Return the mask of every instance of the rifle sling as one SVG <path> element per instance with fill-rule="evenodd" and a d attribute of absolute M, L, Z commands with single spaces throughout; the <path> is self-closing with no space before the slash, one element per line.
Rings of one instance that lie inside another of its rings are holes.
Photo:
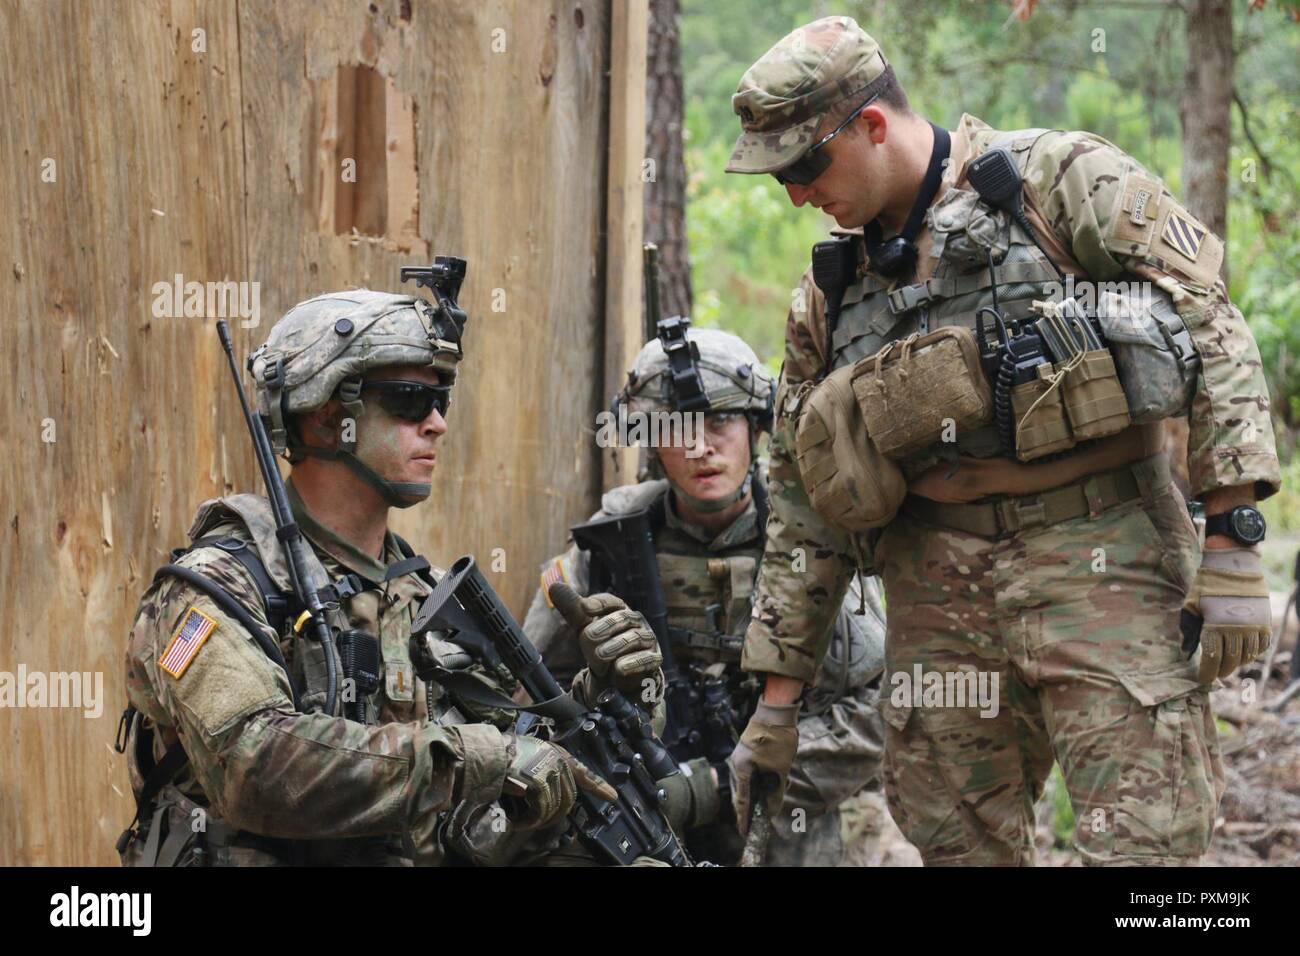
<path fill-rule="evenodd" d="M 521 705 L 505 695 L 491 689 L 468 673 L 448 670 L 444 668 L 436 668 L 429 672 L 434 681 L 456 696 L 470 703 L 485 707 L 513 712 L 530 713 L 563 721 L 571 720 L 587 711 L 569 693 L 530 705 Z"/>

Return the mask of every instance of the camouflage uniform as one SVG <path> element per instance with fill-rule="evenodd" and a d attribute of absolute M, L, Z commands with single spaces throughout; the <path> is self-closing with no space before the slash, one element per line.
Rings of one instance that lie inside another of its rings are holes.
<path fill-rule="evenodd" d="M 783 813 L 778 815 L 767 853 L 768 865 L 848 865 L 864 860 L 871 833 L 849 829 L 858 804 L 876 784 L 882 732 L 876 709 L 876 681 L 883 666 L 884 619 L 878 580 L 872 577 L 847 593 L 837 618 L 833 646 L 804 702 L 799 749 Z M 616 488 L 605 494 L 594 519 L 649 510 L 655 517 L 655 548 L 674 656 L 682 672 L 724 678 L 731 704 L 743 722 L 753 710 L 761 688 L 737 666 L 763 542 L 757 499 L 767 497 L 763 463 L 756 460 L 750 502 L 728 527 L 715 535 L 680 518 L 674 505 L 682 492 L 661 479 Z M 745 410 L 759 416 L 770 409 L 767 375 L 748 346 L 734 336 L 705 328 L 687 333 L 697 348 L 710 410 Z M 548 581 L 564 579 L 583 594 L 589 592 L 591 555 L 574 545 L 542 566 L 542 582 L 525 619 L 524 630 L 561 679 L 583 665 L 577 636 L 551 604 L 545 591 Z M 712 783 L 708 758 L 698 757 L 682 765 L 697 788 L 695 823 L 685 834 L 692 854 L 714 862 L 733 863 L 740 857 L 740 839 L 730 801 L 720 800 Z M 663 347 L 655 339 L 638 355 L 623 399 L 636 411 L 663 410 L 681 404 L 669 388 Z"/>
<path fill-rule="evenodd" d="M 800 745 L 784 807 L 768 849 L 768 865 L 836 865 L 860 857 L 847 842 L 839 807 L 876 784 L 883 734 L 875 708 L 878 678 L 883 667 L 884 618 L 877 578 L 865 580 L 866 600 L 857 585 L 846 595 L 837 623 L 836 638 L 805 704 L 800 723 Z M 727 528 L 714 537 L 679 518 L 669 503 L 667 481 L 659 480 L 616 488 L 605 494 L 595 518 L 663 507 L 663 527 L 655 537 L 660 575 L 665 590 L 669 627 L 705 645 L 716 623 L 725 639 L 709 647 L 675 644 L 674 653 L 681 667 L 720 665 L 742 720 L 749 716 L 760 688 L 738 668 L 740 647 L 749 621 L 753 583 L 762 546 L 753 503 Z M 583 664 L 576 636 L 538 588 L 525 620 L 524 630 L 556 674 L 571 674 Z M 714 823 L 686 832 L 692 853 L 715 862 L 733 862 L 739 855 L 739 836 L 727 802 Z M 590 554 L 574 546 L 543 565 L 544 580 L 559 575 L 582 593 L 588 592 Z M 722 618 L 711 622 L 704 609 L 717 603 L 722 609 Z M 692 761 L 692 772 L 708 774 L 707 761 Z"/>
<path fill-rule="evenodd" d="M 911 495 L 888 527 L 856 534 L 831 524 L 813 510 L 794 455 L 796 422 L 809 387 L 831 369 L 850 364 L 921 326 L 974 325 L 974 310 L 988 303 L 989 272 L 970 247 L 1006 250 L 999 298 L 1009 317 L 1024 317 L 1032 299 L 1051 299 L 1055 272 L 1016 222 L 977 199 L 966 177 L 968 161 L 991 147 L 1006 146 L 1020 167 L 1028 216 L 1052 259 L 1083 280 L 1147 279 L 1169 294 L 1189 329 L 1203 364 L 1190 411 L 1189 470 L 1194 493 L 1252 483 L 1261 499 L 1280 486 L 1266 387 L 1253 337 L 1218 276 L 1223 246 L 1150 173 L 1112 144 L 1089 133 L 1039 130 L 999 132 L 965 115 L 952 136 L 950 161 L 920 237 L 917 275 L 892 283 L 872 271 L 864 242 L 856 240 L 859 267 L 829 343 L 823 297 L 808 272 L 800 283 L 808 309 L 790 313 L 771 455 L 772 515 L 742 667 L 812 681 L 847 584 L 857 569 L 882 574 L 890 619 L 880 707 L 886 724 L 885 787 L 893 816 L 928 864 L 1032 863 L 1033 808 L 1054 758 L 1060 763 L 1078 822 L 1075 844 L 1087 862 L 1162 864 L 1194 862 L 1208 848 L 1223 777 L 1207 689 L 1180 651 L 1179 610 L 1200 556 L 1196 533 L 1161 452 L 1045 493 L 1016 498 L 1005 494 L 968 505 L 943 505 Z M 745 128 L 729 170 L 767 172 L 793 161 L 805 148 L 786 126 L 812 134 L 828 106 L 848 95 L 835 75 L 853 69 L 866 83 L 886 68 L 878 46 L 848 18 L 826 18 L 786 38 L 748 71 L 733 102 Z M 944 675 L 988 671 L 1000 676 L 997 716 L 981 720 L 978 707 L 935 707 L 902 690 L 916 667 Z M 999 452 L 984 428 L 957 435 L 963 470 Z M 827 93 L 811 107 L 791 93 L 791 77 L 819 77 Z M 944 458 L 934 446 L 899 463 L 909 482 Z M 972 527 L 975 510 L 996 527 Z M 806 557 L 806 569 L 793 570 L 796 554 Z M 1044 520 L 1065 510 L 1076 517 Z"/>
<path fill-rule="evenodd" d="M 341 602 L 347 626 L 378 636 L 383 660 L 380 688 L 369 699 L 373 725 L 295 711 L 286 673 L 273 664 L 240 623 L 207 596 L 177 577 L 162 577 L 143 595 L 127 653 L 128 698 L 152 727 L 152 759 L 157 761 L 179 735 L 190 762 L 159 800 L 160 817 L 155 817 L 148 834 L 162 844 L 162 864 L 185 863 L 196 847 L 191 822 L 203 819 L 208 852 L 214 864 L 359 864 L 438 863 L 448 854 L 442 814 L 460 799 L 488 803 L 499 794 L 508 760 L 500 731 L 489 724 L 469 723 L 415 675 L 408 646 L 412 618 L 431 587 L 415 573 L 384 582 L 384 568 L 375 560 L 308 530 L 307 536 L 329 581 L 351 572 L 365 578 L 366 589 Z M 191 538 L 220 537 L 225 548 L 213 545 L 192 549 L 177 562 L 218 582 L 262 625 L 268 619 L 253 579 L 229 549 L 234 540 L 257 550 L 277 586 L 291 590 L 287 566 L 278 546 L 269 504 L 260 496 L 240 495 L 204 502 L 191 529 Z M 195 609 L 215 621 L 215 628 L 177 679 L 159 665 L 179 627 Z M 291 674 L 304 672 L 311 650 L 300 638 L 279 636 Z M 126 863 L 142 863 L 153 854 L 146 841 L 137 840 Z M 138 791 L 143 771 L 130 741 L 132 783 Z M 387 564 L 403 558 L 391 533 L 384 544 Z M 430 698 L 441 722 L 428 721 Z"/>
<path fill-rule="evenodd" d="M 128 696 L 139 716 L 130 723 L 126 746 L 134 792 L 178 741 L 186 761 L 119 845 L 125 865 L 438 864 L 451 858 L 482 863 L 522 859 L 521 842 L 542 853 L 560 840 L 559 831 L 513 833 L 497 803 L 509 767 L 512 712 L 477 709 L 418 679 L 411 655 L 411 624 L 438 571 L 394 566 L 406 557 L 393 533 L 385 537 L 383 562 L 359 550 L 314 520 L 288 483 L 289 503 L 308 544 L 308 574 L 315 586 L 334 585 L 338 602 L 326 615 L 336 635 L 352 628 L 377 637 L 381 660 L 378 687 L 350 719 L 324 714 L 325 664 L 322 644 L 293 633 L 294 610 L 278 628 L 271 624 L 262 592 L 292 596 L 292 581 L 268 500 L 248 493 L 204 502 L 190 530 L 191 547 L 173 563 L 218 586 L 278 648 L 288 669 L 277 666 L 240 617 L 182 575 L 160 573 L 141 600 L 126 654 Z M 341 389 L 339 375 L 349 380 L 378 365 L 422 364 L 438 370 L 449 384 L 461 352 L 423 300 L 360 290 L 312 299 L 290 312 L 255 356 L 254 371 L 275 450 L 302 451 L 283 413 L 319 406 L 340 389 L 353 414 L 361 414 L 360 391 Z M 487 688 L 509 697 L 516 683 L 505 670 L 469 662 L 464 672 Z M 383 487 L 396 505 L 427 494 L 427 485 Z M 297 390 L 267 415 L 267 383 Z M 270 580 L 262 589 L 239 554 L 255 553 Z M 485 851 L 478 828 L 492 835 L 493 847 Z"/>

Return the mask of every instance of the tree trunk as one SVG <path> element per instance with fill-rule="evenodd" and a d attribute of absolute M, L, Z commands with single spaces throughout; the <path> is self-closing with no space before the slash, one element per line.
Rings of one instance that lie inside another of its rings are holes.
<path fill-rule="evenodd" d="M 1226 239 L 1227 221 L 1227 190 L 1234 63 L 1231 0 L 1186 0 L 1186 67 L 1180 110 L 1183 158 L 1183 197 L 1190 211 L 1217 235 Z"/>
<path fill-rule="evenodd" d="M 1227 239 L 1227 192 L 1234 63 L 1231 0 L 1187 0 L 1185 18 L 1186 67 L 1180 108 L 1183 162 L 1183 198 L 1190 212 L 1218 236 Z M 1190 493 L 1187 459 L 1188 425 L 1186 419 L 1169 419 L 1165 423 L 1165 445 L 1178 487 L 1186 494 Z M 1227 278 L 1227 260 L 1225 255 L 1221 273 Z"/>
<path fill-rule="evenodd" d="M 677 314 L 689 316 L 693 307 L 685 217 L 686 179 L 683 142 L 684 102 L 679 28 L 680 0 L 650 0 L 650 14 L 646 93 L 646 134 L 648 167 L 644 195 L 644 237 L 659 246 L 661 311 L 664 316 Z"/>

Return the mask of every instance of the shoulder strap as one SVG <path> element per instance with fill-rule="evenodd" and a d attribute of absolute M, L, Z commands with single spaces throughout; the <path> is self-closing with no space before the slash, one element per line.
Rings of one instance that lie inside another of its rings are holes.
<path fill-rule="evenodd" d="M 753 496 L 756 512 L 756 523 L 761 551 L 766 539 L 766 530 L 769 513 L 769 499 L 767 490 L 762 480 L 754 480 L 753 485 Z"/>
<path fill-rule="evenodd" d="M 247 542 L 232 536 L 210 536 L 197 539 L 187 548 L 173 551 L 171 559 L 176 560 L 183 554 L 202 547 L 217 547 L 236 559 L 252 578 L 261 598 L 269 623 L 277 634 L 283 634 L 292 605 L 296 604 L 295 595 L 283 592 L 275 584 L 255 548 L 249 547 Z"/>
<path fill-rule="evenodd" d="M 414 572 L 431 587 L 436 589 L 437 583 L 432 574 L 429 562 L 421 556 L 417 556 L 409 543 L 401 536 L 390 529 L 391 534 L 405 560 L 389 567 L 388 577 L 396 577 L 402 574 Z"/>
<path fill-rule="evenodd" d="M 122 716 L 119 728 L 119 739 L 124 724 L 128 735 L 133 722 L 136 726 L 135 753 L 137 766 L 144 770 L 144 779 L 140 791 L 135 795 L 136 803 L 135 817 L 119 837 L 117 847 L 119 854 L 124 853 L 129 842 L 137 832 L 137 824 L 150 819 L 154 813 L 154 803 L 158 795 L 165 786 L 172 782 L 181 769 L 188 763 L 188 757 L 179 741 L 169 747 L 160 760 L 154 763 L 152 756 L 152 732 L 145 729 L 142 717 L 133 705 L 128 705 Z M 151 833 L 151 838 L 156 839 L 156 834 Z"/>

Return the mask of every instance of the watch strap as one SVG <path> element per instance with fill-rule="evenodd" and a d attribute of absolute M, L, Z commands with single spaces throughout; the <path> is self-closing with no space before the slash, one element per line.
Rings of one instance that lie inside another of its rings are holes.
<path fill-rule="evenodd" d="M 1248 506 L 1238 506 L 1228 511 L 1206 516 L 1205 523 L 1205 533 L 1207 537 L 1214 535 L 1224 535 L 1248 547 L 1258 544 L 1259 540 L 1253 541 L 1244 539 L 1237 533 L 1233 517 L 1238 511 L 1245 510 L 1255 511 L 1258 516 L 1257 510 Z"/>

